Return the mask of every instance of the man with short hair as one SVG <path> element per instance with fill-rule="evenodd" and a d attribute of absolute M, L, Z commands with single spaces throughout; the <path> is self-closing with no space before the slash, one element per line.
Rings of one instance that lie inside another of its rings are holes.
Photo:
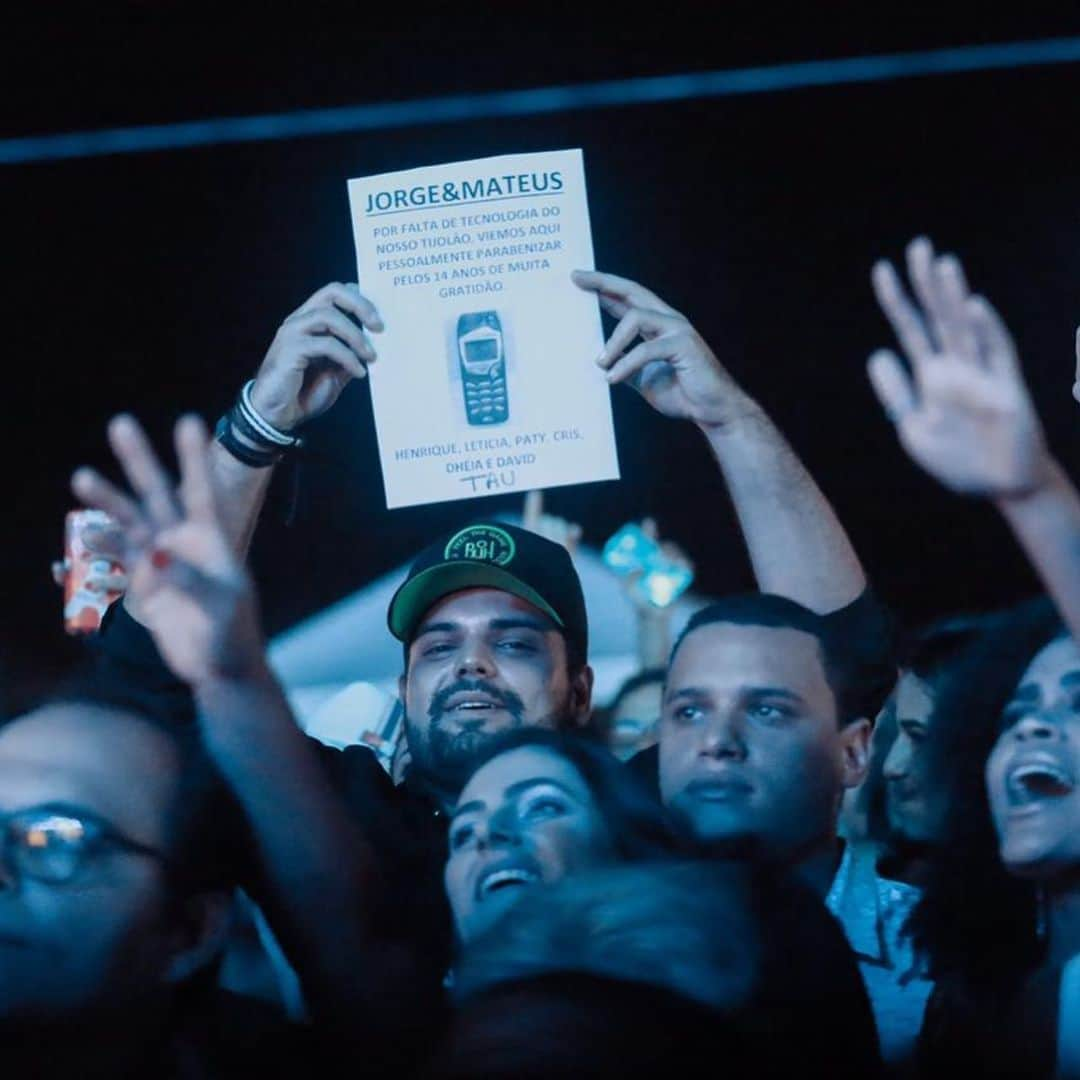
<path fill-rule="evenodd" d="M 681 816 L 709 852 L 787 865 L 815 886 L 841 921 L 860 962 L 878 1021 L 884 1058 L 896 1067 L 910 1059 L 930 986 L 914 973 L 910 944 L 901 933 L 915 890 L 878 876 L 872 848 L 843 847 L 836 833 L 842 793 L 858 785 L 867 770 L 870 727 L 896 678 L 888 619 L 871 595 L 859 561 L 827 501 L 763 411 L 737 385 L 684 315 L 635 282 L 593 272 L 575 276 L 619 323 L 597 361 L 613 383 L 629 382 L 659 413 L 696 423 L 717 458 L 735 505 L 762 596 L 732 597 L 696 615 L 674 647 L 666 683 L 658 749 L 638 755 L 632 767 L 658 777 L 663 800 Z"/>
<path fill-rule="evenodd" d="M 213 981 L 228 921 L 242 829 L 238 815 L 192 731 L 143 703 L 87 685 L 0 726 L 0 1035 L 6 1076 L 138 1077 L 173 1074 L 180 1061 L 214 1070 L 212 1075 L 239 1075 L 244 1062 L 262 1075 L 280 1075 L 247 1038 L 274 1038 L 274 1056 L 287 1052 L 276 1023 L 259 1031 L 250 1025 L 259 1011 L 252 1003 L 239 1012 L 234 998 L 214 992 Z"/>
<path fill-rule="evenodd" d="M 664 802 L 678 812 L 705 848 L 796 868 L 823 893 L 827 891 L 840 857 L 836 828 L 841 793 L 860 782 L 866 767 L 872 707 L 828 621 L 783 597 L 757 594 L 730 597 L 695 614 L 674 647 L 665 690 L 658 755 L 660 789 Z M 891 670 L 884 670 L 879 694 L 887 693 Z"/>

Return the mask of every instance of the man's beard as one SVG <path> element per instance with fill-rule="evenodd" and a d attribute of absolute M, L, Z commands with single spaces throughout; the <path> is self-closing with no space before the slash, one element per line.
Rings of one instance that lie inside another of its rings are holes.
<path fill-rule="evenodd" d="M 482 679 L 459 679 L 435 693 L 428 708 L 428 724 L 426 733 L 422 734 L 417 730 L 419 726 L 405 717 L 412 756 L 410 766 L 429 782 L 447 791 L 458 792 L 464 785 L 487 746 L 507 732 L 526 726 L 549 727 L 560 726 L 549 718 L 526 720 L 524 701 L 512 690 L 500 688 Z M 509 722 L 501 720 L 495 730 L 489 728 L 485 712 L 480 711 L 475 718 L 447 713 L 446 704 L 451 697 L 462 692 L 480 692 L 508 715 Z"/>

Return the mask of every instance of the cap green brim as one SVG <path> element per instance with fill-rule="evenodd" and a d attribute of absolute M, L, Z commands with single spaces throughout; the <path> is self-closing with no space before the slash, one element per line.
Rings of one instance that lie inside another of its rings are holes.
<path fill-rule="evenodd" d="M 436 603 L 449 594 L 470 588 L 486 587 L 508 592 L 525 600 L 549 616 L 562 629 L 565 623 L 549 604 L 535 590 L 501 567 L 483 563 L 455 561 L 432 565 L 404 583 L 397 591 L 391 601 L 388 613 L 388 623 L 391 633 L 400 641 L 409 641 L 424 615 Z"/>

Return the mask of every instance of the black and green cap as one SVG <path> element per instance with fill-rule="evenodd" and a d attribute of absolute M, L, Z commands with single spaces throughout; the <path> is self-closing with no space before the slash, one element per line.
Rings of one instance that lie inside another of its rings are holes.
<path fill-rule="evenodd" d="M 408 644 L 427 611 L 445 596 L 464 589 L 482 587 L 503 590 L 524 599 L 549 616 L 583 657 L 587 656 L 587 620 L 582 585 L 567 549 L 526 529 L 503 523 L 479 522 L 444 536 L 418 554 L 405 580 L 393 596 L 388 611 L 388 625 L 393 636 Z"/>

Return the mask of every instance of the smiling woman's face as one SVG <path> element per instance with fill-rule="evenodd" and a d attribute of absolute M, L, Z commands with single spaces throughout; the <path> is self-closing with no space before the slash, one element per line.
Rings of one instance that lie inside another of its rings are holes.
<path fill-rule="evenodd" d="M 523 746 L 498 755 L 475 772 L 463 790 L 449 830 L 449 856 L 445 870 L 445 884 L 459 934 L 466 942 L 484 930 L 534 883 L 558 881 L 572 871 L 609 862 L 613 857 L 612 842 L 600 810 L 579 772 L 569 761 L 547 748 Z"/>
<path fill-rule="evenodd" d="M 1031 661 L 1004 713 L 1002 731 L 988 760 L 986 774 L 991 808 L 1000 843 L 1001 858 L 1012 874 L 1045 880 L 1080 867 L 1080 650 L 1071 637 L 1060 637 L 1043 648 Z"/>

